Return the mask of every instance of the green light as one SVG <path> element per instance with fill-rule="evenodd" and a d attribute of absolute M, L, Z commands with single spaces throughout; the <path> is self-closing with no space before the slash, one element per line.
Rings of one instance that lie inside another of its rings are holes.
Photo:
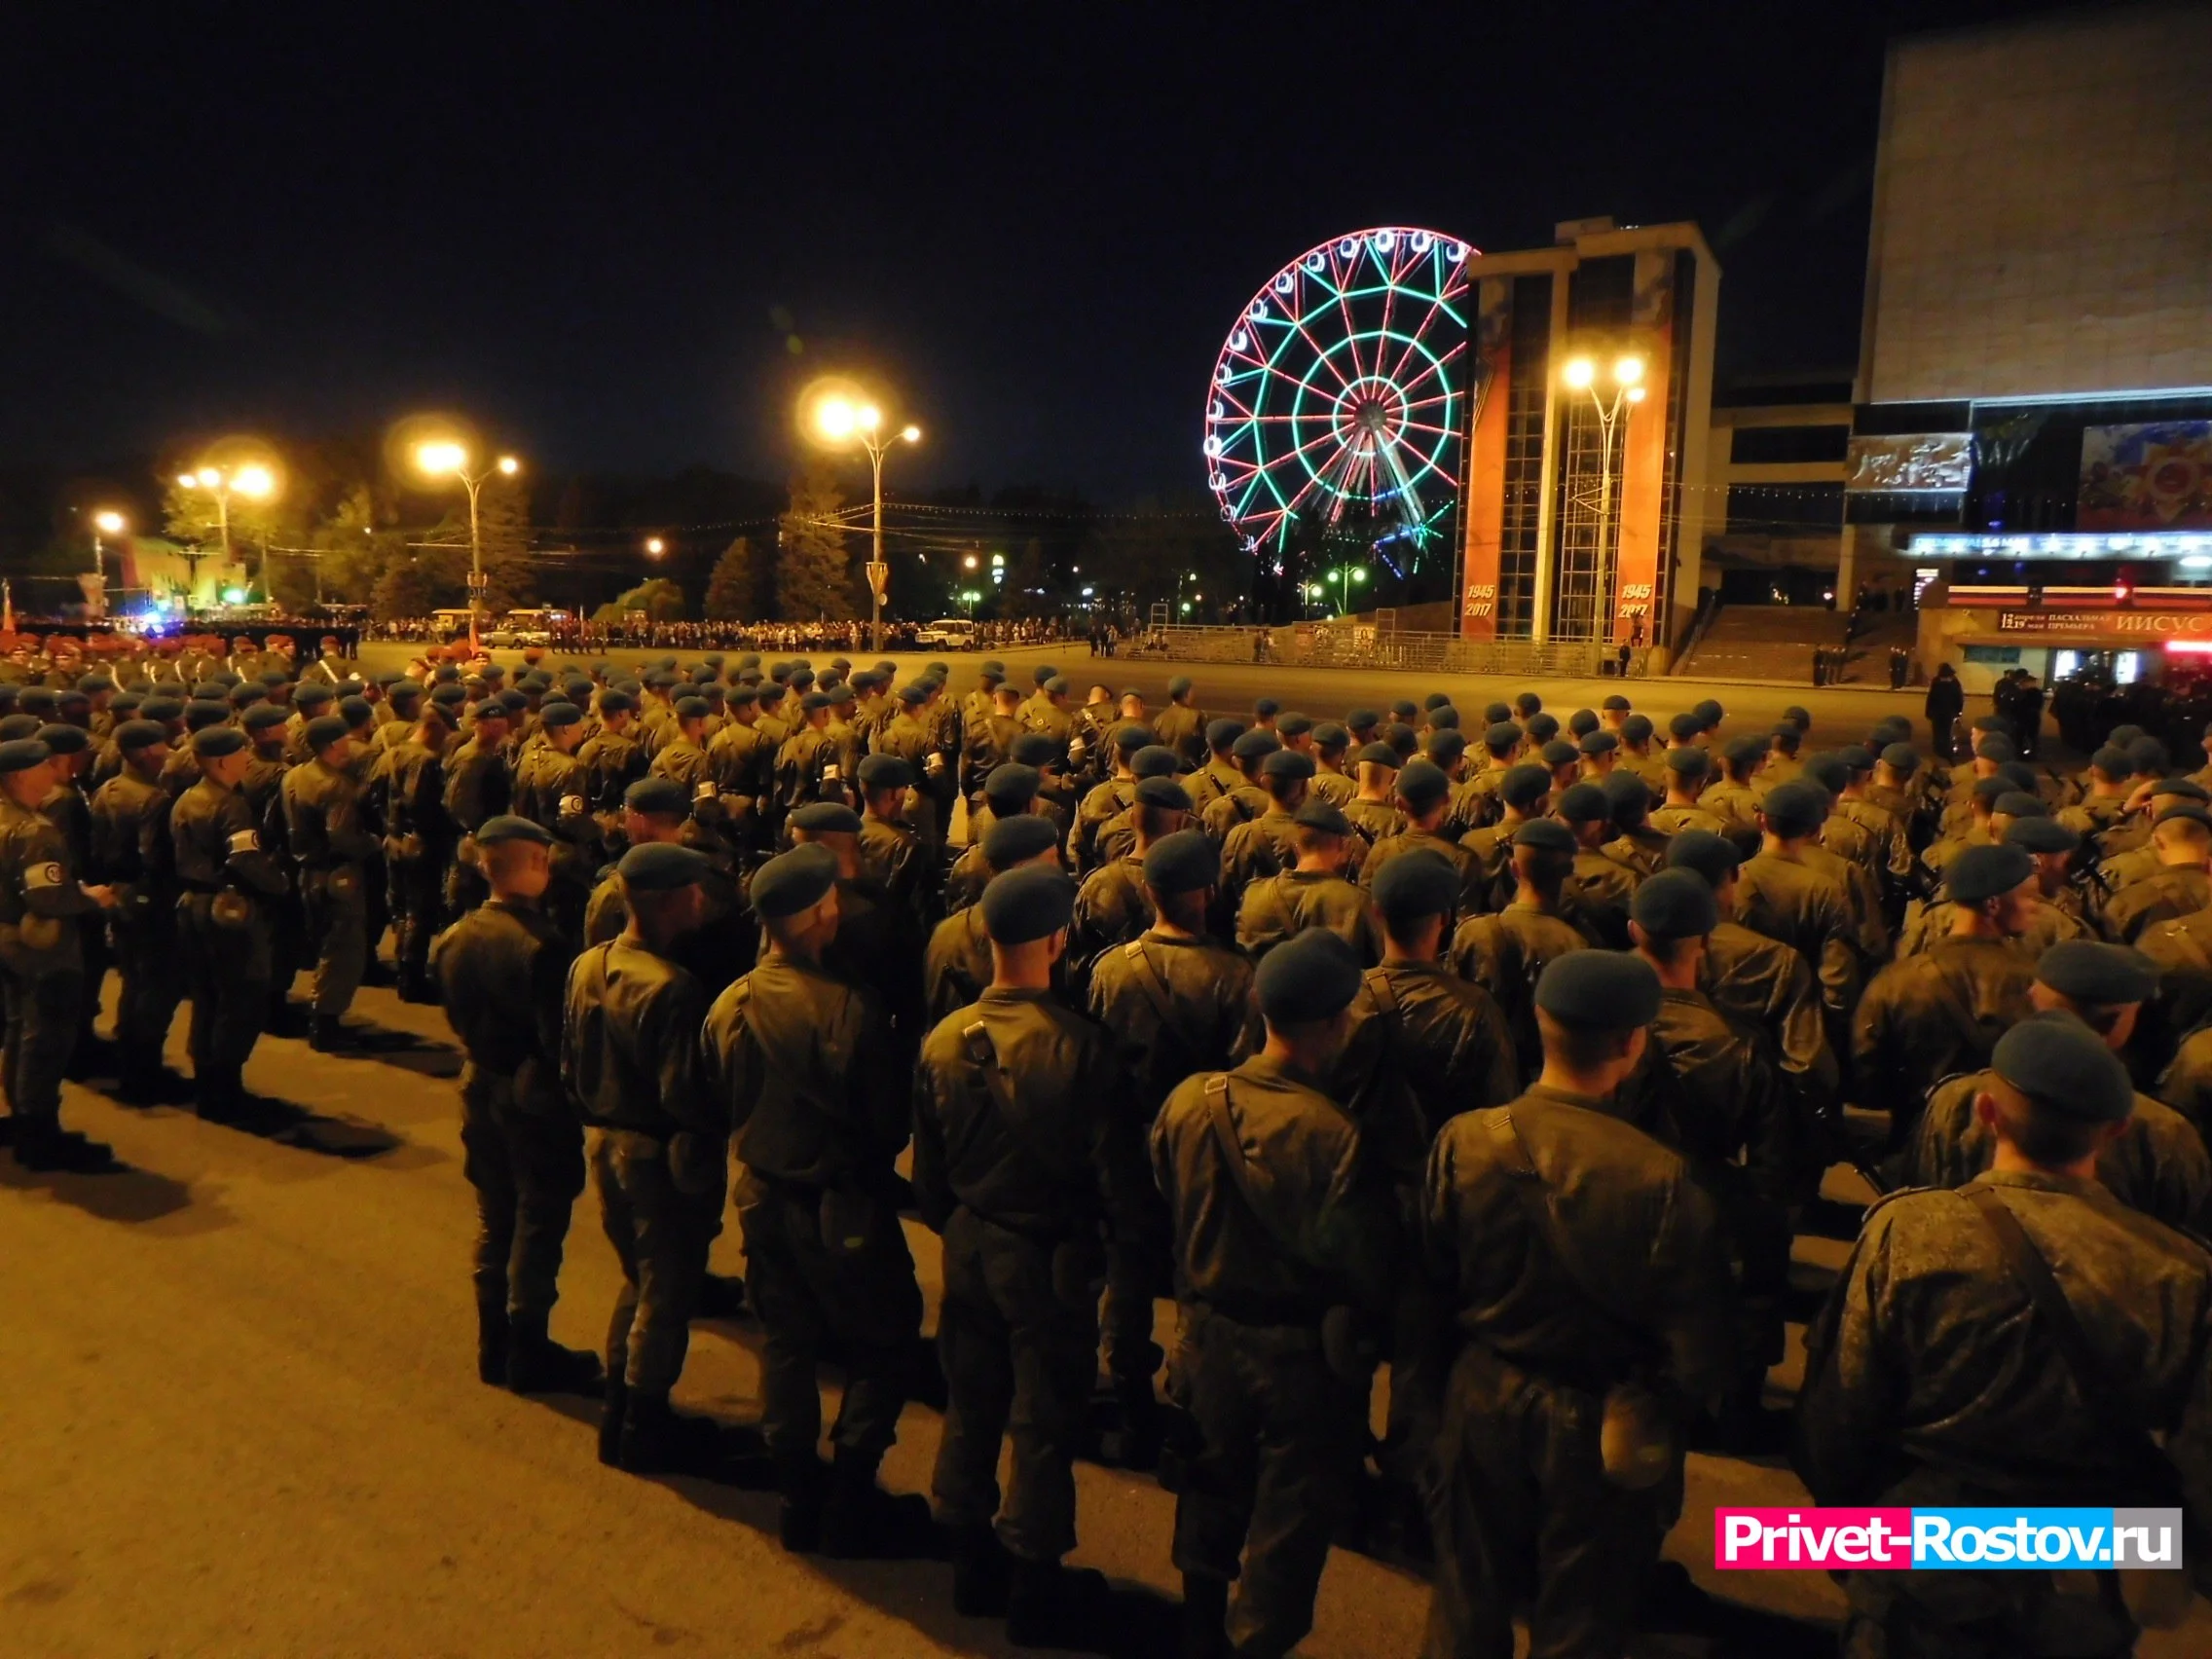
<path fill-rule="evenodd" d="M 246 600 L 246 592 L 240 588 L 233 587 L 223 590 L 222 597 L 226 604 L 235 605 L 240 605 Z"/>

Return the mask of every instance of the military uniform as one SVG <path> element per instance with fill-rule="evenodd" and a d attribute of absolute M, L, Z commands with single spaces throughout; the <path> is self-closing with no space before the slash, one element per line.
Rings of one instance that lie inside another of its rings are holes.
<path fill-rule="evenodd" d="M 670 946 L 670 958 L 691 974 L 707 997 L 713 998 L 754 965 L 759 930 L 735 880 L 718 866 L 701 875 L 702 924 Z M 610 942 L 627 929 L 630 914 L 613 866 L 603 871 L 586 904 L 581 941 L 587 946 Z"/>
<path fill-rule="evenodd" d="M 1635 892 L 1641 879 L 1635 869 L 1598 850 L 1582 847 L 1574 853 L 1570 887 L 1577 912 L 1603 943 L 1611 948 L 1626 948 L 1629 942 L 1628 924 Z"/>
<path fill-rule="evenodd" d="M 204 777 L 177 800 L 167 822 L 179 896 L 177 911 L 186 980 L 192 1000 L 190 1050 L 202 1114 L 214 1117 L 242 1104 L 241 1071 L 263 1028 L 272 996 L 275 954 L 271 908 L 289 897 L 289 882 L 276 855 L 265 846 L 243 788 L 224 789 Z"/>
<path fill-rule="evenodd" d="M 99 905 L 81 889 L 68 842 L 48 817 L 18 804 L 12 796 L 0 796 L 0 981 L 5 987 L 4 1084 L 19 1150 L 56 1136 L 63 1076 L 78 1039 L 85 981 L 79 919 L 96 915 Z"/>
<path fill-rule="evenodd" d="M 1236 915 L 1236 942 L 1255 962 L 1271 949 L 1309 928 L 1326 928 L 1351 944 L 1365 966 L 1381 961 L 1381 940 L 1366 896 L 1348 881 L 1327 872 L 1288 868 L 1248 885 Z"/>
<path fill-rule="evenodd" d="M 1167 706 L 1161 709 L 1154 723 L 1158 743 L 1175 752 L 1186 765 L 1196 766 L 1205 758 L 1204 729 L 1207 722 L 1204 713 L 1185 703 L 1171 700 Z"/>
<path fill-rule="evenodd" d="M 978 1000 L 994 975 L 988 935 L 979 904 L 972 902 L 944 917 L 934 929 L 926 948 L 923 969 L 925 1016 L 934 1022 L 949 1016 L 952 1013 Z"/>
<path fill-rule="evenodd" d="M 572 755 L 565 755 L 548 742 L 525 754 L 515 769 L 512 809 L 547 830 L 555 838 L 552 859 L 553 881 L 543 903 L 566 938 L 580 941 L 593 878 L 602 862 L 603 843 L 599 826 L 589 809 L 589 779 Z"/>
<path fill-rule="evenodd" d="M 1374 842 L 1360 867 L 1358 883 L 1361 893 L 1372 893 L 1375 877 L 1391 860 L 1411 852 L 1426 850 L 1439 854 L 1460 873 L 1459 914 L 1468 915 L 1482 910 L 1488 903 L 1484 873 L 1475 857 L 1459 842 L 1439 832 L 1407 828 Z"/>
<path fill-rule="evenodd" d="M 1859 935 L 1848 893 L 1799 860 L 1763 852 L 1744 863 L 1738 874 L 1737 918 L 1750 929 L 1795 949 L 1813 970 L 1819 981 L 1834 1040 L 1839 1043 L 1860 984 Z"/>
<path fill-rule="evenodd" d="M 508 811 L 512 793 L 512 777 L 505 758 L 498 748 L 474 735 L 461 744 L 442 765 L 444 780 L 443 810 L 456 841 L 455 855 L 445 873 L 444 898 L 449 914 L 460 915 L 483 902 L 489 892 L 479 871 L 459 856 L 458 838 L 471 835 L 488 820 Z"/>
<path fill-rule="evenodd" d="M 2020 933 L 2006 941 L 2032 962 L 2053 943 L 2097 936 L 2082 919 L 2053 903 L 2038 898 L 2029 908 Z M 1947 899 L 1911 908 L 1899 933 L 1895 953 L 1899 960 L 1920 954 L 1948 938 L 1959 907 Z"/>
<path fill-rule="evenodd" d="M 1795 949 L 1725 918 L 1709 934 L 1701 971 L 1701 991 L 1725 1017 L 1764 1031 L 1784 1071 L 1798 1076 L 1825 1096 L 1835 1086 L 1837 1067 L 1809 966 Z"/>
<path fill-rule="evenodd" d="M 1506 1016 L 1526 1075 L 1533 1076 L 1542 1051 L 1535 1021 L 1533 995 L 1536 980 L 1551 962 L 1574 950 L 1593 947 L 1596 939 L 1562 916 L 1517 901 L 1492 915 L 1477 915 L 1459 923 L 1449 947 L 1448 958 L 1458 977 L 1488 991 Z"/>
<path fill-rule="evenodd" d="M 1066 842 L 1066 851 L 1070 868 L 1080 878 L 1099 866 L 1101 861 L 1097 843 L 1098 831 L 1105 824 L 1126 811 L 1135 801 L 1136 786 L 1133 779 L 1114 779 L 1099 784 L 1085 794 L 1079 806 Z"/>
<path fill-rule="evenodd" d="M 391 903 L 395 955 L 402 996 L 428 995 L 428 956 L 439 924 L 445 875 L 459 839 L 444 807 L 446 792 L 443 764 L 438 754 L 412 736 L 393 746 L 379 761 L 387 884 Z"/>
<path fill-rule="evenodd" d="M 2201 866 L 2168 866 L 2114 894 L 2104 909 L 2104 923 L 2112 939 L 2133 945 L 2145 930 L 2157 923 L 2195 913 L 2212 904 L 2212 883 Z"/>
<path fill-rule="evenodd" d="M 1871 981 L 1853 1017 L 1852 1046 L 1858 1098 L 1865 1104 L 1890 1110 L 1895 1143 L 1913 1126 L 1929 1088 L 1941 1077 L 1985 1066 L 1999 1036 L 2030 1012 L 2028 989 L 2034 978 L 2034 964 L 1998 940 L 1951 939 L 1884 970 Z"/>
<path fill-rule="evenodd" d="M 1144 934 L 1155 922 L 1154 907 L 1144 889 L 1142 861 L 1124 856 L 1094 868 L 1078 889 L 1065 956 L 1071 985 L 1079 989 L 1087 984 L 1091 967 L 1101 955 Z"/>
<path fill-rule="evenodd" d="M 1479 985 L 1457 977 L 1439 963 L 1388 961 L 1366 971 L 1361 990 L 1350 1005 L 1351 1028 L 1332 1091 L 1365 1121 L 1380 1109 L 1389 1088 L 1402 1085 L 1420 1113 L 1420 1140 L 1424 1147 L 1449 1118 L 1458 1112 L 1504 1104 L 1521 1090 L 1520 1061 L 1509 1025 L 1495 999 Z"/>
<path fill-rule="evenodd" d="M 296 865 L 313 950 L 313 1010 L 317 1018 L 335 1023 L 350 1006 L 362 977 L 369 951 L 367 903 L 362 866 L 383 850 L 361 822 L 359 783 L 352 773 L 313 757 L 285 775 L 282 791 L 289 852 Z"/>
<path fill-rule="evenodd" d="M 93 879 L 116 888 L 118 903 L 112 921 L 119 978 L 116 1023 L 117 1065 L 126 1089 L 143 1089 L 159 1076 L 166 1038 L 184 992 L 178 950 L 174 866 L 167 826 L 173 798 L 157 782 L 128 768 L 100 788 L 91 803 Z"/>

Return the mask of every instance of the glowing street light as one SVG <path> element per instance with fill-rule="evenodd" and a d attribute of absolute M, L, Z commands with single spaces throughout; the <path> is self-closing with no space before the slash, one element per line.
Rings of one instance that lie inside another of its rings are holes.
<path fill-rule="evenodd" d="M 104 585 L 104 562 L 102 536 L 120 536 L 126 528 L 124 515 L 112 508 L 95 511 L 92 519 L 93 530 L 92 543 L 94 560 L 94 574 Z"/>
<path fill-rule="evenodd" d="M 217 508 L 219 539 L 226 565 L 234 558 L 229 524 L 229 504 L 233 494 L 250 500 L 268 499 L 277 494 L 277 481 L 272 469 L 264 463 L 248 461 L 227 471 L 221 466 L 209 463 L 179 475 L 176 482 L 181 490 L 205 492 L 213 498 Z M 261 589 L 265 603 L 270 597 L 267 543 L 265 539 L 261 551 Z"/>
<path fill-rule="evenodd" d="M 646 537 L 644 543 L 644 550 L 649 558 L 658 559 L 666 552 L 666 544 L 663 538 L 657 535 Z"/>
<path fill-rule="evenodd" d="M 1611 367 L 1612 397 L 1602 396 L 1596 382 L 1596 364 L 1587 356 L 1572 357 L 1563 366 L 1562 383 L 1570 390 L 1587 392 L 1597 412 L 1601 432 L 1601 459 L 1597 533 L 1601 567 L 1598 590 L 1602 595 L 1612 587 L 1612 572 L 1618 557 L 1618 525 L 1615 521 L 1615 429 L 1625 427 L 1624 415 L 1647 396 L 1645 359 L 1635 352 L 1618 355 Z"/>
<path fill-rule="evenodd" d="M 468 451 L 464 445 L 453 439 L 433 439 L 418 443 L 413 454 L 418 470 L 432 478 L 454 477 L 463 484 L 469 506 L 471 567 L 468 581 L 472 616 L 480 608 L 487 584 L 482 569 L 479 506 L 480 488 L 494 473 L 510 478 L 518 475 L 521 463 L 513 455 L 501 455 L 486 469 L 470 472 Z"/>
<path fill-rule="evenodd" d="M 872 555 L 867 567 L 872 605 L 871 627 L 872 649 L 883 650 L 882 609 L 889 566 L 884 561 L 882 474 L 884 458 L 893 442 L 919 443 L 921 427 L 910 423 L 889 437 L 878 436 L 885 420 L 879 406 L 833 391 L 817 399 L 812 406 L 810 426 L 817 439 L 830 447 L 844 447 L 857 440 L 870 459 L 872 474 Z"/>

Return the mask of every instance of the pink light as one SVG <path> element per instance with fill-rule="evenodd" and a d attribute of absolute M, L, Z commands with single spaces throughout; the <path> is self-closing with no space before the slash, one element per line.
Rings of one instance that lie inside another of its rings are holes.
<path fill-rule="evenodd" d="M 2173 654 L 2197 655 L 2212 655 L 2212 641 L 2185 640 L 2167 640 L 2163 646 L 2166 652 Z"/>

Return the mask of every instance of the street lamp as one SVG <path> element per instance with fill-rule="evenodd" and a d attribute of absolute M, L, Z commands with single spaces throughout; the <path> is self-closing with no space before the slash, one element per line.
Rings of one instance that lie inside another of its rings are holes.
<path fill-rule="evenodd" d="M 104 559 L 101 536 L 120 536 L 126 528 L 126 520 L 121 513 L 110 509 L 95 512 L 92 517 L 93 533 L 92 540 L 94 559 L 94 573 L 104 579 Z"/>
<path fill-rule="evenodd" d="M 1597 534 L 1601 565 L 1599 593 L 1610 587 L 1610 574 L 1617 558 L 1617 525 L 1612 525 L 1614 490 L 1614 442 L 1616 427 L 1623 426 L 1626 413 L 1646 397 L 1644 358 L 1630 352 L 1616 358 L 1610 370 L 1611 395 L 1609 399 L 1599 390 L 1597 366 L 1589 356 L 1572 357 L 1563 366 L 1562 381 L 1569 390 L 1587 392 L 1596 410 L 1601 429 L 1601 469 Z"/>
<path fill-rule="evenodd" d="M 480 487 L 495 473 L 510 478 L 519 474 L 520 461 L 512 455 L 500 455 L 490 467 L 471 473 L 466 446 L 453 439 L 424 440 L 417 445 L 413 456 L 418 469 L 431 477 L 454 477 L 464 486 L 468 499 L 471 563 L 468 584 L 472 616 L 480 609 L 487 583 L 482 570 L 479 505 Z"/>
<path fill-rule="evenodd" d="M 232 495 L 253 500 L 265 499 L 276 494 L 276 480 L 268 465 L 248 461 L 227 471 L 223 467 L 207 464 L 179 475 L 176 482 L 181 490 L 208 492 L 217 505 L 219 537 L 226 565 L 233 557 L 229 519 L 229 505 Z M 265 538 L 261 549 L 261 588 L 265 604 L 271 597 L 268 579 L 268 546 Z"/>
<path fill-rule="evenodd" d="M 666 549 L 666 543 L 662 537 L 655 535 L 646 537 L 644 543 L 644 550 L 647 557 L 656 560 L 662 556 Z"/>
<path fill-rule="evenodd" d="M 977 590 L 972 588 L 963 591 L 960 597 L 966 607 L 968 619 L 972 622 L 974 617 L 975 608 L 981 596 Z"/>
<path fill-rule="evenodd" d="M 872 474 L 872 556 L 867 568 L 871 596 L 871 648 L 879 652 L 883 649 L 882 610 L 889 567 L 884 561 L 882 474 L 884 457 L 894 442 L 917 443 L 922 435 L 918 425 L 907 424 L 895 434 L 883 435 L 884 419 L 878 406 L 837 392 L 823 397 L 814 405 L 812 425 L 816 436 L 828 446 L 840 447 L 858 441 L 870 459 Z"/>

